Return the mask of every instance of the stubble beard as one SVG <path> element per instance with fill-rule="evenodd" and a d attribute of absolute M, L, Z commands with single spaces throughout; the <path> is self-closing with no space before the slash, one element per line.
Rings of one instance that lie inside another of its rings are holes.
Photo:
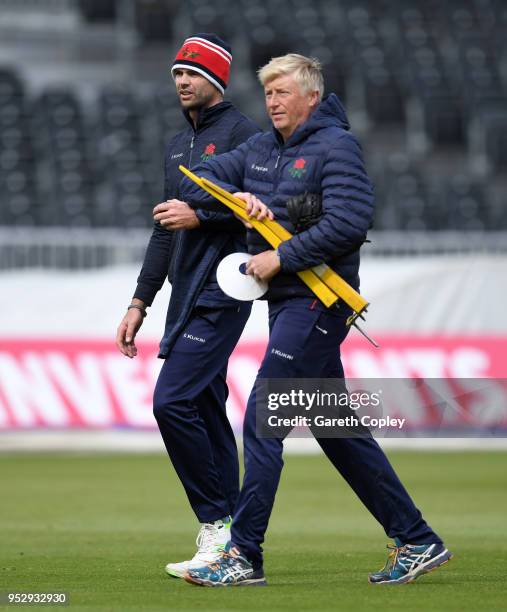
<path fill-rule="evenodd" d="M 194 93 L 194 99 L 187 102 L 180 98 L 180 103 L 183 109 L 190 111 L 198 111 L 203 108 L 207 107 L 212 99 L 212 95 L 210 94 L 207 95 L 202 93 Z"/>

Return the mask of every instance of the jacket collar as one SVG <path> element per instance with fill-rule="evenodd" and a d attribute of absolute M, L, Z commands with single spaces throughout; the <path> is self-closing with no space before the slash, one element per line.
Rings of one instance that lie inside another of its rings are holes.
<path fill-rule="evenodd" d="M 198 116 L 197 124 L 195 128 L 188 110 L 183 110 L 183 113 L 193 130 L 197 132 L 213 123 L 223 114 L 233 106 L 231 102 L 227 101 L 222 101 L 217 104 L 207 108 L 201 109 Z"/>

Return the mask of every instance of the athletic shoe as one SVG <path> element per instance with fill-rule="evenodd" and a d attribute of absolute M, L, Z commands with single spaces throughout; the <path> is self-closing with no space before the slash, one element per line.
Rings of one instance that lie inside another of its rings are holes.
<path fill-rule="evenodd" d="M 233 546 L 229 543 L 217 561 L 208 564 L 200 568 L 190 569 L 184 577 L 187 582 L 201 586 L 217 587 L 238 586 L 264 586 L 267 584 L 262 570 L 254 570 L 251 564 L 237 547 Z"/>
<path fill-rule="evenodd" d="M 373 584 L 399 584 L 411 582 L 420 576 L 436 569 L 447 562 L 452 558 L 452 554 L 441 544 L 435 544 L 412 545 L 408 544 L 400 546 L 387 546 L 390 551 L 384 568 L 378 572 L 369 575 L 369 582 Z"/>
<path fill-rule="evenodd" d="M 177 563 L 170 563 L 166 565 L 165 570 L 170 576 L 177 578 L 183 578 L 190 568 L 199 568 L 207 564 L 218 560 L 226 545 L 230 540 L 230 529 L 232 520 L 229 516 L 211 523 L 204 523 L 201 527 L 196 539 L 197 551 L 193 558 L 189 560 Z"/>

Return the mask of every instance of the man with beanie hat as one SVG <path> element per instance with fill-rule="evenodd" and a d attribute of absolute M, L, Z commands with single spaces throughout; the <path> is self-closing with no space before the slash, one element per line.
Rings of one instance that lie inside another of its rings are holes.
<path fill-rule="evenodd" d="M 208 34 L 199 34 L 186 40 L 176 57 L 172 67 L 172 72 L 173 76 L 178 69 L 190 69 L 204 77 L 216 87 L 223 96 L 229 80 L 230 66 L 232 58 L 230 47 L 216 36 Z"/>
<path fill-rule="evenodd" d="M 215 210 L 194 209 L 179 199 L 180 164 L 191 167 L 197 163 L 233 149 L 259 131 L 255 124 L 222 98 L 228 83 L 232 58 L 230 46 L 214 34 L 200 33 L 185 40 L 177 54 L 171 70 L 180 104 L 189 126 L 171 139 L 165 151 L 164 201 L 156 206 L 153 212 L 155 223 L 132 300 L 119 326 L 116 340 L 119 350 L 130 359 L 136 356 L 135 337 L 156 295 L 168 277 L 172 285 L 164 335 L 160 344 L 159 357 L 165 359 L 154 391 L 154 413 L 167 451 L 201 526 L 197 539 L 197 551 L 192 560 L 167 564 L 166 571 L 171 576 L 182 577 L 187 570 L 215 560 L 229 540 L 231 517 L 239 491 L 239 463 L 234 435 L 226 414 L 227 385 L 226 378 L 228 360 L 243 330 L 251 309 L 251 303 L 233 300 L 222 292 L 216 280 L 216 269 L 220 260 L 231 252 L 246 251 L 244 226 L 229 212 L 220 207 Z"/>

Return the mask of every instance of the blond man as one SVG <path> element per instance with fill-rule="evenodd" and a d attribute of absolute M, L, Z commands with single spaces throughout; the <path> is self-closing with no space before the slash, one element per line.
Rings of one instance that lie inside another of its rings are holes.
<path fill-rule="evenodd" d="M 359 288 L 359 252 L 371 223 L 374 205 L 372 188 L 365 169 L 360 146 L 350 130 L 344 109 L 335 93 L 323 98 L 324 84 L 319 61 L 291 53 L 272 60 L 258 72 L 264 90 L 267 111 L 273 125 L 272 131 L 254 136 L 236 149 L 196 168 L 195 172 L 240 195 L 259 215 L 270 209 L 277 221 L 295 235 L 274 251 L 254 230 L 249 230 L 248 246 L 251 256 L 246 272 L 270 283 L 267 295 L 270 329 L 269 343 L 256 380 L 310 378 L 343 379 L 344 374 L 340 358 L 340 346 L 348 332 L 347 319 L 352 311 L 343 303 L 327 309 L 295 274 L 325 262 L 355 288 Z M 436 533 L 429 527 L 399 480 L 385 455 L 369 432 L 353 437 L 321 438 L 312 430 L 322 450 L 390 537 L 395 540 L 394 551 L 384 569 L 368 577 L 371 583 L 405 583 L 448 561 L 451 556 Z M 207 586 L 264 585 L 262 546 L 282 470 L 283 438 L 258 437 L 256 430 L 257 389 L 255 384 L 248 402 L 244 425 L 245 478 L 234 514 L 230 543 L 218 562 L 187 572 L 186 580 Z M 290 217 L 287 202 L 299 198 L 304 202 L 308 196 L 321 198 L 321 209 L 298 219 Z M 181 184 L 185 197 L 195 205 L 204 205 L 208 196 L 187 179 Z"/>

